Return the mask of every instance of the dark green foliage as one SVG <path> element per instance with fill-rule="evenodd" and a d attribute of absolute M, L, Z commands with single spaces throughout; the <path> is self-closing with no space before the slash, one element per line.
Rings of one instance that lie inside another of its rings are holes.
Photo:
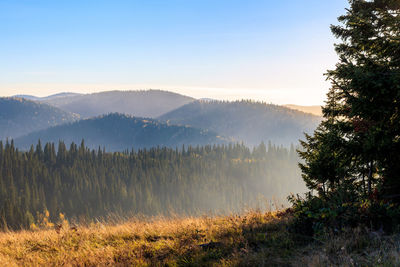
<path fill-rule="evenodd" d="M 13 229 L 27 227 L 46 209 L 50 212 L 51 219 L 56 220 L 59 212 L 65 213 L 69 219 L 78 218 L 92 219 L 105 217 L 109 214 L 128 216 L 136 214 L 156 215 L 183 214 L 197 215 L 209 212 L 230 212 L 239 211 L 245 207 L 257 207 L 258 204 L 265 205 L 263 197 L 283 199 L 288 193 L 305 190 L 296 167 L 297 158 L 294 149 L 289 150 L 272 146 L 267 147 L 263 144 L 252 150 L 242 145 L 191 147 L 179 149 L 155 148 L 126 152 L 107 153 L 100 149 L 96 150 L 89 150 L 83 142 L 78 146 L 72 143 L 68 149 L 63 142 L 59 142 L 57 153 L 54 144 L 48 143 L 43 146 L 41 142 L 26 152 L 18 151 L 12 143 L 0 144 L 0 227 L 8 226 Z"/>
<path fill-rule="evenodd" d="M 302 136 L 303 132 L 312 132 L 321 120 L 320 117 L 294 110 L 281 106 L 246 100 L 233 102 L 213 101 L 196 101 L 183 106 L 158 118 L 172 124 L 189 125 L 203 129 L 208 129 L 226 136 L 232 137 L 238 141 L 242 141 L 250 145 L 257 145 L 262 141 L 270 141 L 277 144 L 289 145 L 296 142 Z"/>
<path fill-rule="evenodd" d="M 225 139 L 212 132 L 191 127 L 168 125 L 152 119 L 137 118 L 126 115 L 114 113 L 94 118 L 83 120 L 70 124 L 66 124 L 29 134 L 16 140 L 15 142 L 18 148 L 29 149 L 30 145 L 39 139 L 45 142 L 57 142 L 61 140 L 67 143 L 73 142 L 78 143 L 83 139 L 87 140 L 86 144 L 89 148 L 96 149 L 98 146 L 105 147 L 106 151 L 121 151 L 131 148 L 147 148 L 156 146 L 179 147 L 184 144 L 189 145 L 220 144 L 228 142 Z"/>
<path fill-rule="evenodd" d="M 0 98 L 0 140 L 4 140 L 7 138 L 15 138 L 29 133 L 35 131 L 47 128 L 52 126 L 75 121 L 80 118 L 78 115 L 72 114 L 46 104 L 42 104 L 20 98 Z"/>
<path fill-rule="evenodd" d="M 306 141 L 302 142 L 303 150 L 299 152 L 304 161 L 300 166 L 303 172 L 303 177 L 309 189 L 317 191 L 317 195 L 310 195 L 304 200 L 292 199 L 301 225 L 311 220 L 313 225 L 339 227 L 346 225 L 363 224 L 372 227 L 394 228 L 399 222 L 399 209 L 397 205 L 400 199 L 400 35 L 400 0 L 377 0 L 373 1 L 357 0 L 350 0 L 350 9 L 338 19 L 342 24 L 331 28 L 334 35 L 343 41 L 335 47 L 340 59 L 334 70 L 328 71 L 327 76 L 332 83 L 327 102 L 323 109 L 324 119 L 312 136 L 306 136 Z"/>
<path fill-rule="evenodd" d="M 353 158 L 349 153 L 352 149 L 346 137 L 346 133 L 349 128 L 347 122 L 339 120 L 336 116 L 331 114 L 335 111 L 336 99 L 332 91 L 329 95 L 329 101 L 324 108 L 325 113 L 329 107 L 330 112 L 325 114 L 325 119 L 317 128 L 312 136 L 306 134 L 306 141 L 299 141 L 304 149 L 298 153 L 305 162 L 299 164 L 303 173 L 303 177 L 309 189 L 316 190 L 322 196 L 328 192 L 335 190 L 340 186 L 344 187 L 353 181 L 354 177 L 352 175 L 354 174 L 352 162 Z"/>
<path fill-rule="evenodd" d="M 332 231 L 338 233 L 348 228 L 353 228 L 363 226 L 365 229 L 391 232 L 400 230 L 400 207 L 396 204 L 385 201 L 379 201 L 367 199 L 361 200 L 355 198 L 354 195 L 350 195 L 343 191 L 328 194 L 323 198 L 309 194 L 303 199 L 297 196 L 291 196 L 290 199 L 293 205 L 292 208 L 295 219 L 291 229 L 295 232 L 310 235 L 317 235 Z"/>
<path fill-rule="evenodd" d="M 339 107 L 335 116 L 344 118 L 349 127 L 344 134 L 351 148 L 352 160 L 358 168 L 358 176 L 367 176 L 368 188 L 367 192 L 371 195 L 374 184 L 384 184 L 385 190 L 380 192 L 387 195 L 400 193 L 400 169 L 399 165 L 400 157 L 398 152 L 400 148 L 400 118 L 399 114 L 400 102 L 400 2 L 396 0 L 383 0 L 367 1 L 350 1 L 351 8 L 346 15 L 338 18 L 345 26 L 333 26 L 332 31 L 336 37 L 342 38 L 343 42 L 335 47 L 340 59 L 335 70 L 328 72 L 328 78 L 332 80 L 334 85 L 332 89 L 338 97 L 336 103 Z M 326 113 L 332 112 L 328 106 Z"/>

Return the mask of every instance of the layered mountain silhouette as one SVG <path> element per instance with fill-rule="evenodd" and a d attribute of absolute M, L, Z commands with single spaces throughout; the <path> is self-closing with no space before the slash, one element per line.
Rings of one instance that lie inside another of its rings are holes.
<path fill-rule="evenodd" d="M 39 140 L 57 142 L 62 139 L 67 143 L 73 142 L 77 143 L 84 139 L 91 148 L 104 147 L 114 151 L 123 149 L 149 147 L 158 145 L 163 146 L 175 147 L 183 144 L 192 145 L 243 141 L 246 145 L 258 145 L 263 141 L 277 144 L 288 145 L 297 143 L 299 139 L 303 138 L 303 132 L 312 132 L 320 122 L 321 117 L 299 111 L 281 106 L 251 101 L 241 101 L 231 102 L 208 99 L 196 100 L 192 98 L 171 92 L 156 90 L 145 91 L 112 91 L 90 94 L 61 93 L 45 97 L 26 96 L 0 99 L 0 138 L 18 138 L 19 147 L 27 148 Z M 142 119 L 149 117 L 156 119 Z"/>
<path fill-rule="evenodd" d="M 66 123 L 73 122 L 79 119 L 79 116 L 75 114 L 69 113 L 47 104 L 39 103 L 27 100 L 23 98 L 9 97 L 0 98 L 0 140 L 15 138 L 27 134 L 31 132 Z"/>
<path fill-rule="evenodd" d="M 148 148 L 157 146 L 176 147 L 187 145 L 221 144 L 228 142 L 223 138 L 211 131 L 198 129 L 191 127 L 170 125 L 151 119 L 139 118 L 117 113 L 114 113 L 98 117 L 82 120 L 72 123 L 53 127 L 26 135 L 15 140 L 16 145 L 20 148 L 27 149 L 34 144 L 40 139 L 42 143 L 49 142 L 57 143 L 61 140 L 68 144 L 72 142 L 79 143 L 84 139 L 87 146 L 95 149 L 99 147 L 104 148 L 108 151 L 120 151 L 133 148 Z"/>
<path fill-rule="evenodd" d="M 292 143 L 297 143 L 299 139 L 304 137 L 302 132 L 312 132 L 321 121 L 321 117 L 316 116 L 281 106 L 251 101 L 238 101 L 234 102 L 216 101 L 195 101 L 163 115 L 158 118 L 170 124 L 186 125 L 217 132 L 222 135 L 232 137 L 238 141 L 242 141 L 249 145 L 257 145 L 263 141 L 265 142 L 270 141 L 276 144 L 288 145 Z"/>
<path fill-rule="evenodd" d="M 79 114 L 82 118 L 87 118 L 115 112 L 126 114 L 138 117 L 147 117 L 154 118 L 195 100 L 196 99 L 190 97 L 171 92 L 158 90 L 144 90 L 142 91 L 109 91 L 90 94 L 74 95 L 70 95 L 63 97 L 54 97 L 47 99 L 39 99 L 39 100 L 69 112 L 75 113 Z"/>

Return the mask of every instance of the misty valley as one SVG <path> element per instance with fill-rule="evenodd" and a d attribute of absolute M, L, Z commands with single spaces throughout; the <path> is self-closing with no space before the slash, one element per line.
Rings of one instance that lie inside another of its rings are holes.
<path fill-rule="evenodd" d="M 233 101 L 197 100 L 167 91 L 152 90 L 148 91 L 114 91 L 85 95 L 64 93 L 42 98 L 30 96 L 18 96 L 0 99 L 0 138 L 0 172 L 2 176 L 0 183 L 0 227 L 4 229 L 28 229 L 42 218 L 43 213 L 47 212 L 50 221 L 57 221 L 60 214 L 75 222 L 87 222 L 115 217 L 128 218 L 136 215 L 155 216 L 218 214 L 238 213 L 251 209 L 278 209 L 286 205 L 288 194 L 305 192 L 306 188 L 297 165 L 299 160 L 296 152 L 297 140 L 306 132 L 311 132 L 322 119 L 317 116 L 281 106 L 251 101 Z"/>
<path fill-rule="evenodd" d="M 195 0 L 191 1 L 70 1 L 0 1 L 0 211 L 0 267 L 5 266 L 269 266 L 400 266 L 400 0 L 264 1 Z"/>

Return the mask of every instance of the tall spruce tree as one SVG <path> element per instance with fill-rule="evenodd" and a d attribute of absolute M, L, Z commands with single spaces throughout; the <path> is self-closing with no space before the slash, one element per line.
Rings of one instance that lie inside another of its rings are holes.
<path fill-rule="evenodd" d="M 364 195 L 370 195 L 376 188 L 383 197 L 395 199 L 400 192 L 400 60 L 400 0 L 377 0 L 373 1 L 357 0 L 349 0 L 350 6 L 345 15 L 338 18 L 341 25 L 331 27 L 333 34 L 343 42 L 335 45 L 339 60 L 334 70 L 328 71 L 327 77 L 332 83 L 323 112 L 325 119 L 312 136 L 306 136 L 306 141 L 302 141 L 303 151 L 299 152 L 304 161 L 300 166 L 303 172 L 303 177 L 310 189 L 318 189 L 320 193 L 329 190 L 334 191 L 339 189 L 342 184 L 351 185 L 356 188 L 356 192 Z"/>
<path fill-rule="evenodd" d="M 330 27 L 333 33 L 342 42 L 334 46 L 339 58 L 335 69 L 327 72 L 327 77 L 332 83 L 323 112 L 325 119 L 312 136 L 306 136 L 306 141 L 302 142 L 303 150 L 299 154 L 304 160 L 304 164 L 300 164 L 304 179 L 310 189 L 327 190 L 338 190 L 342 184 L 351 185 L 356 188 L 356 192 L 365 196 L 378 191 L 382 197 L 395 199 L 400 192 L 400 60 L 400 0 L 377 0 L 373 1 L 357 0 L 349 0 L 350 6 L 345 15 L 338 17 L 340 25 Z"/>
<path fill-rule="evenodd" d="M 323 108 L 324 119 L 316 130 L 313 135 L 306 135 L 306 141 L 301 141 L 302 149 L 298 152 L 303 161 L 300 165 L 305 182 L 311 191 L 305 199 L 291 197 L 295 218 L 294 226 L 297 231 L 307 234 L 319 233 L 327 228 L 337 231 L 346 227 L 353 227 L 362 225 L 366 227 L 391 231 L 400 225 L 400 205 L 395 204 L 400 202 L 400 32 L 400 0 L 349 0 L 350 6 L 345 15 L 339 17 L 340 25 L 331 27 L 333 34 L 342 41 L 335 45 L 339 60 L 334 70 L 328 71 L 326 75 L 333 85 L 328 93 L 326 104 Z"/>

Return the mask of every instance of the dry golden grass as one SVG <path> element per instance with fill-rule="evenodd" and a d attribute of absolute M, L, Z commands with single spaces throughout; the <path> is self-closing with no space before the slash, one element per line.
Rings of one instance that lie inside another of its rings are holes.
<path fill-rule="evenodd" d="M 241 216 L 208 217 L 165 219 L 167 218 L 137 219 L 116 225 L 110 225 L 99 223 L 71 230 L 70 227 L 64 227 L 57 233 L 55 229 L 31 231 L 8 232 L 0 234 L 0 262 L 2 266 L 102 266 L 106 265 L 135 266 L 337 266 L 375 266 L 373 265 L 394 266 L 399 265 L 400 238 L 393 236 L 388 237 L 378 236 L 373 238 L 361 233 L 347 233 L 342 236 L 327 237 L 322 241 L 312 241 L 301 238 L 286 230 L 291 215 L 280 215 L 276 213 L 250 212 Z"/>
<path fill-rule="evenodd" d="M 115 264 L 128 265 L 158 265 L 162 264 L 175 265 L 201 265 L 216 261 L 225 260 L 230 257 L 232 253 L 243 253 L 249 250 L 249 245 L 244 237 L 244 232 L 265 226 L 278 219 L 275 214 L 271 213 L 264 214 L 253 212 L 243 216 L 211 217 L 166 219 L 161 218 L 142 220 L 136 219 L 117 225 L 110 225 L 98 223 L 85 227 L 80 227 L 76 230 L 62 229 L 57 233 L 56 229 L 30 231 L 8 232 L 0 234 L 0 262 L 5 265 L 13 266 L 52 265 L 75 265 L 82 266 Z"/>

